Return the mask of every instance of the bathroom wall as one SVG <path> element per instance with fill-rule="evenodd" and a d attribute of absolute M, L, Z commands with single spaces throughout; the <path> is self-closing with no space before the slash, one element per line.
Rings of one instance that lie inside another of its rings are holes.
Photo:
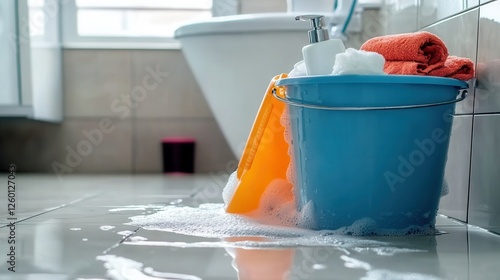
<path fill-rule="evenodd" d="M 287 12 L 287 0 L 221 0 L 213 0 L 212 9 L 212 13 L 214 17 L 222 16 L 226 16 L 240 14 L 265 13 Z"/>
<path fill-rule="evenodd" d="M 477 59 L 478 77 L 474 107 L 474 125 L 472 150 L 469 218 L 469 222 L 500 233 L 500 146 L 500 48 L 500 12 L 500 1 L 493 1 L 480 7 L 479 14 Z M 490 1 L 481 0 L 481 3 Z"/>
<path fill-rule="evenodd" d="M 287 0 L 240 0 L 240 12 L 243 14 L 255 13 L 272 12 L 286 12 L 287 8 Z"/>
<path fill-rule="evenodd" d="M 437 34 L 446 44 L 451 55 L 471 58 L 477 64 L 477 82 L 470 82 L 469 95 L 466 100 L 458 104 L 454 121 L 445 176 L 450 189 L 448 195 L 441 199 L 440 212 L 460 220 L 500 233 L 500 151 L 498 144 L 500 140 L 500 67 L 500 49 L 496 46 L 500 45 L 500 1 L 468 0 L 463 1 L 447 0 L 420 0 L 412 6 L 404 8 L 408 11 L 417 11 L 410 21 L 416 23 L 418 30 L 424 30 Z M 408 16 L 414 12 L 408 12 Z"/>
<path fill-rule="evenodd" d="M 64 79 L 64 121 L 59 124 L 46 123 L 20 119 L 0 119 L 0 165 L 5 166 L 11 162 L 16 163 L 21 171 L 54 173 L 56 169 L 60 174 L 77 173 L 138 173 L 161 172 L 162 168 L 160 139 L 167 136 L 190 136 L 196 138 L 196 172 L 213 172 L 228 169 L 227 165 L 235 160 L 180 50 L 122 50 L 68 49 L 63 52 Z"/>

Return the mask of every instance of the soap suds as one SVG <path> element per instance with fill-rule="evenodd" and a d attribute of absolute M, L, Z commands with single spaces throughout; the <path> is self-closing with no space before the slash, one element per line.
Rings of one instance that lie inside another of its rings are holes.
<path fill-rule="evenodd" d="M 300 217 L 303 217 L 297 211 L 294 196 L 290 190 L 294 188 L 292 186 L 288 181 L 281 179 L 274 179 L 266 188 L 266 189 L 262 195 L 258 209 L 246 215 L 249 216 L 260 222 L 265 224 L 285 226 L 295 227 L 301 225 Z"/>
<path fill-rule="evenodd" d="M 348 268 L 359 269 L 367 270 L 367 271 L 372 269 L 371 265 L 368 263 L 358 260 L 354 258 L 343 255 L 340 257 L 344 262 L 344 266 Z"/>
<path fill-rule="evenodd" d="M 130 217 L 132 221 L 127 225 L 139 226 L 149 230 L 158 230 L 210 238 L 219 238 L 239 236 L 288 237 L 295 237 L 308 230 L 289 227 L 284 227 L 261 224 L 244 216 L 229 214 L 225 212 L 223 204 L 202 204 L 198 208 L 167 206 L 164 210 L 151 215 Z"/>
<path fill-rule="evenodd" d="M 131 242 L 137 242 L 149 240 L 147 238 L 140 236 L 132 236 L 127 239 Z"/>
<path fill-rule="evenodd" d="M 289 181 L 281 179 L 276 179 L 267 186 L 261 198 L 259 208 L 244 215 L 262 224 L 307 229 L 313 229 L 317 228 L 315 221 L 314 210 L 314 203 L 310 201 L 302 207 L 301 211 L 297 211 L 294 195 L 290 190 L 294 188 Z M 435 228 L 435 223 L 432 222 L 424 226 L 411 226 L 401 229 L 380 228 L 374 219 L 368 218 L 362 218 L 348 226 L 337 229 L 330 232 L 337 234 L 358 236 L 369 235 L 391 236 L 412 235 L 434 235 L 439 233 Z M 223 198 L 226 205 L 230 200 L 239 183 L 235 171 L 230 177 L 226 187 L 223 192 Z M 200 212 L 194 208 L 189 208 L 193 215 Z M 213 223 L 222 222 L 221 226 L 228 223 L 222 220 L 220 221 L 212 221 Z M 412 213 L 407 213 L 407 217 L 412 217 Z M 210 219 L 212 214 L 204 218 L 205 219 Z M 171 208 L 163 210 L 175 211 Z M 217 206 L 205 206 L 203 207 L 213 207 L 217 208 Z M 181 213 L 174 213 L 173 216 L 178 215 Z M 221 216 L 222 212 L 215 215 Z"/>
<path fill-rule="evenodd" d="M 288 155 L 290 158 L 290 164 L 288 167 L 286 175 L 287 180 L 294 185 L 295 185 L 295 173 L 294 166 L 292 163 L 294 162 L 293 143 L 289 113 L 289 112 L 288 108 L 285 108 L 282 114 L 280 119 L 280 123 L 284 128 L 284 137 L 285 141 L 288 145 Z"/>
<path fill-rule="evenodd" d="M 342 234 L 358 236 L 370 235 L 387 236 L 417 235 L 435 235 L 439 234 L 439 231 L 435 229 L 434 222 L 424 226 L 410 226 L 406 228 L 400 229 L 387 229 L 378 227 L 376 222 L 370 218 L 363 218 L 356 221 L 349 226 L 343 227 L 333 231 L 338 234 Z"/>
<path fill-rule="evenodd" d="M 179 199 L 181 198 L 174 200 L 169 203 L 170 205 L 174 205 L 181 204 L 183 201 L 183 199 Z"/>
<path fill-rule="evenodd" d="M 103 225 L 105 226 L 100 226 L 100 229 L 104 231 L 107 231 L 115 228 L 115 226 Z"/>
<path fill-rule="evenodd" d="M 239 183 L 239 181 L 237 178 L 237 170 L 230 175 L 227 183 L 223 190 L 222 195 L 223 200 L 226 205 L 231 201 L 234 194 L 236 190 Z"/>
<path fill-rule="evenodd" d="M 134 234 L 134 232 L 129 230 L 127 230 L 123 231 L 117 232 L 118 235 L 127 236 Z"/>
<path fill-rule="evenodd" d="M 380 248 L 380 254 L 402 253 L 414 251 L 399 251 L 390 249 L 386 243 L 372 240 L 368 240 L 353 236 L 346 235 L 345 229 L 316 231 L 293 227 L 279 226 L 260 223 L 245 216 L 225 213 L 224 204 L 202 204 L 197 208 L 168 206 L 164 210 L 151 215 L 133 216 L 128 225 L 141 227 L 147 230 L 154 230 L 207 238 L 220 238 L 256 236 L 266 238 L 266 241 L 253 241 L 192 243 L 144 241 L 140 244 L 180 247 L 205 247 L 209 246 L 220 247 L 283 247 L 312 246 L 332 246 L 344 248 Z"/>
<path fill-rule="evenodd" d="M 120 207 L 107 210 L 110 212 L 132 211 L 144 211 L 147 209 L 151 209 L 160 210 L 164 208 L 166 206 L 158 205 L 130 205 L 128 206 Z"/>
<path fill-rule="evenodd" d="M 441 197 L 445 196 L 449 194 L 449 188 L 446 178 L 443 179 L 443 180 L 441 192 Z"/>
<path fill-rule="evenodd" d="M 326 265 L 322 264 L 313 264 L 312 268 L 316 270 L 322 270 L 327 268 Z"/>

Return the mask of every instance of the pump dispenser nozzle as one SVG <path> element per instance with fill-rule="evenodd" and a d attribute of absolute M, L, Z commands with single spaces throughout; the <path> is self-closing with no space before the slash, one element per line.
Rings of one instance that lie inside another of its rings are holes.
<path fill-rule="evenodd" d="M 308 75 L 328 75 L 332 73 L 332 69 L 335 61 L 335 55 L 345 51 L 345 47 L 340 39 L 329 39 L 328 31 L 323 28 L 323 15 L 301 15 L 294 18 L 295 20 L 306 21 L 310 21 L 312 30 L 308 31 L 310 45 L 305 46 L 302 50 L 305 64 Z"/>
<path fill-rule="evenodd" d="M 323 23 L 323 16 L 321 15 L 301 15 L 295 17 L 295 20 L 299 21 L 310 21 L 312 30 L 308 31 L 309 39 L 309 43 L 317 43 L 323 41 L 325 41 L 329 39 L 328 31 L 325 29 L 323 29 L 324 24 Z"/>

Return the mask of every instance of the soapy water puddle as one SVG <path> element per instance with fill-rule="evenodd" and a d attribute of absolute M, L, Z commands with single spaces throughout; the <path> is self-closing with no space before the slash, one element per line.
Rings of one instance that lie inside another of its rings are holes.
<path fill-rule="evenodd" d="M 142 215 L 130 217 L 132 221 L 125 224 L 140 227 L 147 230 L 161 231 L 205 238 L 216 238 L 221 239 L 239 237 L 261 237 L 268 240 L 264 242 L 248 243 L 244 246 L 256 247 L 269 246 L 287 247 L 306 246 L 331 246 L 342 245 L 346 242 L 365 242 L 379 239 L 384 240 L 383 236 L 375 237 L 369 239 L 359 236 L 351 236 L 345 233 L 362 232 L 369 221 L 361 220 L 348 227 L 337 230 L 311 230 L 294 227 L 259 222 L 241 215 L 227 214 L 224 209 L 224 203 L 205 203 L 197 207 L 181 206 L 166 206 L 155 214 Z M 434 235 L 442 233 L 434 230 L 429 231 L 425 229 L 420 232 L 430 232 Z"/>
<path fill-rule="evenodd" d="M 136 226 L 149 230 L 167 231 L 180 234 L 211 238 L 239 237 L 244 236 L 258 236 L 272 239 L 281 238 L 302 238 L 304 242 L 299 242 L 297 246 L 310 246 L 323 245 L 322 241 L 310 244 L 312 236 L 317 239 L 332 238 L 331 236 L 357 236 L 376 235 L 380 236 L 415 235 L 435 235 L 440 233 L 432 226 L 422 227 L 412 226 L 404 229 L 392 230 L 381 229 L 377 227 L 375 222 L 368 218 L 360 219 L 349 226 L 332 231 L 325 230 L 319 231 L 308 230 L 315 227 L 314 206 L 312 201 L 306 204 L 298 211 L 293 198 L 290 194 L 289 182 L 283 180 L 275 180 L 272 184 L 268 185 L 261 198 L 259 208 L 252 212 L 245 215 L 239 215 L 226 213 L 224 203 L 208 203 L 192 205 L 190 199 L 186 199 L 186 205 L 181 201 L 175 201 L 169 205 L 159 209 L 157 213 L 143 212 L 145 215 L 130 217 L 131 221 L 128 225 Z M 222 193 L 222 198 L 227 206 L 238 184 L 235 172 L 229 178 L 228 182 Z M 136 206 L 128 209 L 146 209 L 142 207 Z"/>
<path fill-rule="evenodd" d="M 354 271 L 358 279 L 371 280 L 388 279 L 420 280 L 426 279 L 435 280 L 439 274 L 433 271 L 398 272 L 398 268 L 391 264 L 402 254 L 416 261 L 424 257 L 435 255 L 435 235 L 419 236 L 350 236 L 338 231 L 323 230 L 319 231 L 260 223 L 244 216 L 227 214 L 222 203 L 202 204 L 197 207 L 183 206 L 177 203 L 165 206 L 153 205 L 136 205 L 128 207 L 121 207 L 119 211 L 130 211 L 135 214 L 138 210 L 143 214 L 130 217 L 127 225 L 141 227 L 137 232 L 121 232 L 117 234 L 128 235 L 121 244 L 126 246 L 153 247 L 180 250 L 196 248 L 201 249 L 223 249 L 231 256 L 239 279 L 247 279 L 241 275 L 243 269 L 235 267 L 255 264 L 252 259 L 267 259 L 274 269 L 281 273 L 285 271 L 289 277 L 284 279 L 303 279 L 299 276 L 305 271 L 310 274 L 307 279 L 314 279 L 314 271 L 335 272 L 341 268 Z M 108 277 L 117 280 L 202 279 L 204 275 L 192 275 L 183 271 L 174 271 L 177 273 L 160 272 L 150 267 L 146 267 L 138 260 L 105 253 L 105 255 L 97 256 L 96 260 L 102 262 Z M 283 271 L 279 270 L 280 265 L 284 265 Z M 153 231 L 160 234 L 148 234 Z M 190 261 L 184 258 L 180 261 Z"/>
<path fill-rule="evenodd" d="M 310 247 L 325 246 L 362 252 L 369 251 L 381 256 L 389 256 L 401 253 L 413 253 L 426 251 L 416 248 L 412 248 L 414 244 L 413 240 L 417 240 L 419 236 L 399 237 L 387 237 L 381 236 L 367 237 L 346 235 L 345 232 L 360 231 L 355 227 L 362 227 L 362 222 L 358 225 L 354 225 L 349 229 L 315 231 L 293 227 L 281 226 L 260 223 L 244 216 L 225 213 L 224 204 L 218 203 L 202 204 L 198 207 L 178 206 L 164 206 L 155 213 L 130 217 L 131 222 L 126 223 L 126 225 L 136 226 L 145 230 L 165 232 L 165 238 L 170 234 L 197 237 L 196 241 L 190 242 L 175 242 L 163 240 L 148 240 L 144 238 L 126 239 L 122 244 L 138 246 L 163 246 L 181 248 L 249 248 L 256 249 Z M 438 235 L 442 232 L 434 232 Z"/>

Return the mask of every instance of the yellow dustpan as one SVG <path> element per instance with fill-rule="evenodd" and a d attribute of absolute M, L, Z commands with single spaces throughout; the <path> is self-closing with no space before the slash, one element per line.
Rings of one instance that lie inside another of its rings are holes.
<path fill-rule="evenodd" d="M 285 108 L 285 104 L 274 97 L 272 92 L 275 86 L 275 82 L 282 78 L 286 78 L 287 74 L 281 74 L 272 79 L 267 90 L 254 123 L 237 170 L 237 176 L 239 183 L 232 198 L 226 208 L 226 212 L 241 214 L 249 212 L 258 208 L 261 197 L 269 184 L 274 180 L 278 179 L 287 180 L 286 172 L 290 162 L 290 157 L 288 154 L 288 145 L 284 138 L 284 132 L 285 128 L 280 124 L 280 119 Z"/>

